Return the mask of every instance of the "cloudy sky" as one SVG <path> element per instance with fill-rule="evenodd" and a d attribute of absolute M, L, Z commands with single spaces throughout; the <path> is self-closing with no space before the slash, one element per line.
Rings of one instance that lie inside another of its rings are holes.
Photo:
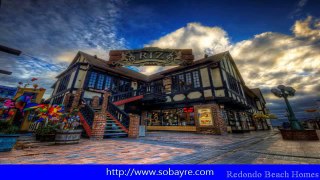
<path fill-rule="evenodd" d="M 147 46 L 153 46 L 169 48 L 192 48 L 197 58 L 203 57 L 205 49 L 217 53 L 229 50 L 234 58 L 248 87 L 260 87 L 272 112 L 283 118 L 285 113 L 283 101 L 270 94 L 270 89 L 280 84 L 292 86 L 297 90 L 297 95 L 290 99 L 296 114 L 300 118 L 305 117 L 304 109 L 315 107 L 320 92 L 320 2 L 316 0 L 259 0 L 228 0 L 224 1 L 204 0 L 155 0 L 151 1 L 143 0 L 45 0 L 1 0 L 0 15 L 0 44 L 9 46 L 20 50 L 24 53 L 18 57 L 0 52 L 0 68 L 14 72 L 11 76 L 1 75 L 0 85 L 16 86 L 19 81 L 25 82 L 32 77 L 38 77 L 40 86 L 48 89 L 46 96 L 50 95 L 55 76 L 65 68 L 79 50 L 107 59 L 108 51 L 114 49 L 135 49 Z M 139 68 L 142 73 L 151 74 L 163 69 L 155 67 Z"/>

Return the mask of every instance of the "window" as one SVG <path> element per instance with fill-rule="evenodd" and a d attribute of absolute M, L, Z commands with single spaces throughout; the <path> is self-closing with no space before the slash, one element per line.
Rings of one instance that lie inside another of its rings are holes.
<path fill-rule="evenodd" d="M 61 78 L 57 92 L 57 93 L 62 91 L 66 89 L 67 89 L 67 88 L 71 74 L 69 72 L 69 74 L 65 76 L 62 78 Z"/>
<path fill-rule="evenodd" d="M 191 73 L 187 73 L 186 76 L 186 85 L 189 85 L 187 86 L 192 85 L 192 82 Z"/>
<path fill-rule="evenodd" d="M 101 89 L 99 90 L 103 89 L 104 77 L 104 75 L 103 74 L 99 74 L 97 85 L 97 89 Z"/>
<path fill-rule="evenodd" d="M 237 80 L 232 76 L 228 73 L 227 74 L 228 80 L 230 87 L 230 89 L 234 91 L 239 94 L 240 94 Z"/>
<path fill-rule="evenodd" d="M 97 73 L 95 72 L 91 72 L 90 79 L 89 80 L 88 87 L 93 88 L 95 87 L 96 77 L 97 79 Z"/>
<path fill-rule="evenodd" d="M 172 89 L 176 92 L 184 91 L 185 90 L 189 90 L 193 88 L 197 88 L 201 87 L 200 80 L 199 72 L 197 71 L 192 71 L 194 72 L 189 72 L 182 74 L 177 75 L 172 77 Z"/>
<path fill-rule="evenodd" d="M 194 88 L 199 88 L 200 87 L 200 83 L 199 72 L 197 71 L 193 71 L 192 75 L 193 73 L 193 82 Z"/>
<path fill-rule="evenodd" d="M 105 89 L 109 89 L 110 91 L 111 87 L 111 80 L 112 80 L 110 76 L 106 75 L 105 78 Z"/>

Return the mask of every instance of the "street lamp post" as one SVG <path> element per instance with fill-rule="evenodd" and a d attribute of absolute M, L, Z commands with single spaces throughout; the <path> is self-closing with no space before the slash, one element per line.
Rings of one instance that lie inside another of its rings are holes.
<path fill-rule="evenodd" d="M 296 118 L 291 106 L 288 100 L 289 95 L 290 96 L 294 96 L 296 91 L 295 90 L 295 89 L 291 87 L 287 87 L 283 85 L 279 85 L 277 88 L 273 88 L 271 91 L 274 95 L 280 98 L 283 97 L 285 101 L 288 111 L 289 115 L 288 116 L 289 121 L 291 125 L 291 128 L 295 130 L 302 130 L 304 129 Z"/>
<path fill-rule="evenodd" d="M 11 48 L 6 46 L 0 45 L 0 52 L 4 52 L 15 55 L 20 56 L 20 54 L 23 53 L 19 50 Z M 2 74 L 11 75 L 12 73 L 12 72 L 0 69 L 0 74 Z M 0 1 L 0 7 L 1 5 L 1 0 Z"/>

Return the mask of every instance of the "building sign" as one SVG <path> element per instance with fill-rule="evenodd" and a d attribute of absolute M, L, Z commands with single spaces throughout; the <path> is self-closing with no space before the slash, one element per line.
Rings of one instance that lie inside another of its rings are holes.
<path fill-rule="evenodd" d="M 191 49 L 162 49 L 154 47 L 149 47 L 144 49 L 134 50 L 113 50 L 109 52 L 109 59 L 108 64 L 112 66 L 170 66 L 185 65 L 189 65 L 193 63 L 194 57 Z"/>
<path fill-rule="evenodd" d="M 213 125 L 213 120 L 211 110 L 210 108 L 200 108 L 202 109 L 198 109 L 198 115 L 199 125 L 202 126 L 209 126 Z"/>
<path fill-rule="evenodd" d="M 192 107 L 184 107 L 183 110 L 183 112 L 187 113 L 191 113 L 194 112 L 194 108 Z"/>

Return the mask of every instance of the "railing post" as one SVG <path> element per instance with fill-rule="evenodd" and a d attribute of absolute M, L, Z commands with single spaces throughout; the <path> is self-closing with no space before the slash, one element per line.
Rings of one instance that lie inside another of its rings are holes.
<path fill-rule="evenodd" d="M 94 118 L 92 128 L 92 133 L 90 139 L 95 140 L 102 140 L 104 136 L 104 134 L 106 123 L 106 114 L 101 112 L 95 112 L 94 114 Z"/>
<path fill-rule="evenodd" d="M 107 91 L 105 91 L 103 95 L 103 100 L 101 108 L 101 112 L 103 113 L 107 113 L 106 112 L 108 105 L 109 98 L 111 95 L 111 93 Z"/>
<path fill-rule="evenodd" d="M 96 109 L 97 108 L 99 107 L 99 96 L 93 96 L 92 99 L 92 103 L 91 104 L 92 108 Z"/>
<path fill-rule="evenodd" d="M 70 98 L 72 94 L 69 92 L 67 93 L 66 93 L 62 104 L 66 107 L 68 105 Z"/>
<path fill-rule="evenodd" d="M 131 138 L 138 138 L 139 136 L 139 128 L 140 116 L 135 114 L 131 114 L 130 112 L 129 116 L 130 120 L 129 127 L 128 137 Z"/>
<path fill-rule="evenodd" d="M 69 112 L 70 106 L 68 107 L 70 99 L 72 95 L 73 94 L 69 92 L 67 93 L 66 93 L 62 104 L 64 105 L 66 113 L 67 112 Z"/>
<path fill-rule="evenodd" d="M 82 92 L 82 89 L 78 89 L 75 95 L 74 96 L 73 101 L 71 106 L 70 111 L 71 112 L 75 109 L 79 107 L 80 100 Z"/>

